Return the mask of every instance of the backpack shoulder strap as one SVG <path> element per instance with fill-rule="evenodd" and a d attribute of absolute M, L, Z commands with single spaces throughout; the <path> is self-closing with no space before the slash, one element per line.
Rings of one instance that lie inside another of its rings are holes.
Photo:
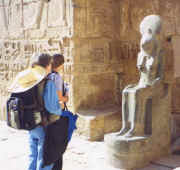
<path fill-rule="evenodd" d="M 44 79 L 38 84 L 37 88 L 37 92 L 38 96 L 37 94 L 37 99 L 39 106 L 39 107 L 41 111 L 44 110 L 44 106 L 43 95 L 44 88 L 46 84 L 49 79 L 47 78 Z"/>

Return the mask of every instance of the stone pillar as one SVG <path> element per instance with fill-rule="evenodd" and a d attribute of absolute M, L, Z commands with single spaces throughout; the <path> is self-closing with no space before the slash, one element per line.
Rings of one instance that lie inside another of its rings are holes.
<path fill-rule="evenodd" d="M 119 28 L 118 30 L 119 22 L 119 1 L 105 0 L 100 1 L 94 0 L 74 0 L 74 34 L 73 38 L 74 44 L 74 52 L 73 75 L 73 82 L 74 80 L 73 89 L 74 111 L 80 114 L 80 119 L 78 120 L 79 130 L 78 128 L 79 133 L 84 134 L 89 140 L 101 139 L 104 137 L 104 133 L 108 130 L 105 122 L 109 122 L 109 130 L 116 131 L 114 130 L 120 129 L 121 124 L 120 121 L 120 109 L 116 106 L 118 105 L 116 89 L 119 88 L 116 80 L 117 74 L 122 72 L 122 64 L 119 53 L 120 53 L 119 48 L 120 43 L 119 38 Z M 113 124 L 114 120 L 118 120 L 115 126 Z M 83 122 L 85 122 L 86 126 L 82 127 Z M 88 126 L 88 130 L 84 128 Z"/>

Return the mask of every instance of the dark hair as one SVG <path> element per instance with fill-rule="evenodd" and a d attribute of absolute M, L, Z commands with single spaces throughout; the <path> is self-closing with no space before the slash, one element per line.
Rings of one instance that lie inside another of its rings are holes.
<path fill-rule="evenodd" d="M 61 54 L 54 54 L 53 56 L 52 69 L 55 69 L 61 65 L 65 64 L 64 63 L 64 56 Z"/>
<path fill-rule="evenodd" d="M 32 63 L 32 67 L 36 65 L 39 65 L 45 68 L 46 67 L 51 63 L 52 59 L 50 55 L 45 53 L 43 53 L 39 55 L 35 58 L 35 62 Z"/>

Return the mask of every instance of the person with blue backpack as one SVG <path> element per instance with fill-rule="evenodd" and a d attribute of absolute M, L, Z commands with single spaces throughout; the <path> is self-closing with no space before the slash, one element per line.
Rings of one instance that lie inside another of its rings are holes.
<path fill-rule="evenodd" d="M 52 80 L 48 79 L 47 80 L 47 76 L 51 71 L 52 57 L 48 54 L 41 54 L 36 56 L 35 60 L 31 63 L 31 67 L 19 73 L 16 77 L 12 84 L 9 88 L 9 91 L 12 92 L 11 100 L 8 101 L 7 113 L 8 121 L 8 125 L 15 128 L 28 130 L 29 134 L 29 146 L 30 150 L 28 166 L 28 170 L 51 170 L 54 164 L 53 162 L 47 166 L 43 166 L 43 162 L 45 134 L 45 130 L 47 126 L 46 123 L 48 122 L 47 117 L 47 113 L 54 115 L 58 115 L 58 116 L 62 114 L 62 110 L 60 106 L 55 84 Z M 18 104 L 23 102 L 20 107 L 18 107 Z M 11 107 L 15 105 L 16 109 Z M 15 115 L 15 118 L 12 118 L 13 114 Z M 30 119 L 30 115 L 34 115 Z M 20 111 L 16 108 L 21 108 Z M 19 119 L 17 122 L 17 117 Z M 21 114 L 22 109 L 23 113 Z"/>

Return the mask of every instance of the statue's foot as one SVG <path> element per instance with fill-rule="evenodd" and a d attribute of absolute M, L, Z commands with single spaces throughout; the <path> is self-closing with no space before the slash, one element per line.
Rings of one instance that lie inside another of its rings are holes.
<path fill-rule="evenodd" d="M 121 136 L 125 134 L 128 130 L 129 129 L 124 128 L 123 127 L 120 131 L 115 133 L 116 136 Z"/>
<path fill-rule="evenodd" d="M 122 136 L 126 137 L 130 137 L 134 136 L 134 130 L 131 130 L 130 128 L 130 130 Z"/>

